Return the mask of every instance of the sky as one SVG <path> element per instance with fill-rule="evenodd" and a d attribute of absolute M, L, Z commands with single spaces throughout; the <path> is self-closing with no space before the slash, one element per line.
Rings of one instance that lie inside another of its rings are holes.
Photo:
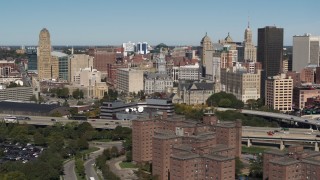
<path fill-rule="evenodd" d="M 162 43 L 169 45 L 199 45 L 202 38 L 206 32 L 214 43 L 226 37 L 229 32 L 234 41 L 239 42 L 243 41 L 245 29 L 249 20 L 253 35 L 254 44 L 257 44 L 257 28 L 275 25 L 284 29 L 284 45 L 292 45 L 292 36 L 307 33 L 314 35 L 320 35 L 320 1 L 316 0 L 303 1 L 299 0 L 215 0 L 164 0 L 158 1 L 150 0 L 30 0 L 1 0 L 0 7 L 1 24 L 0 29 L 0 46 L 7 45 L 37 45 L 39 33 L 44 26 L 50 31 L 52 45 L 119 45 L 125 42 L 147 42 L 151 45 Z"/>

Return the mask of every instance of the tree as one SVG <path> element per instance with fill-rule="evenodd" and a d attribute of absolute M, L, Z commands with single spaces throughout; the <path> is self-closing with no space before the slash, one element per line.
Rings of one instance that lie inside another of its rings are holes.
<path fill-rule="evenodd" d="M 75 92 L 74 90 L 72 94 L 73 98 L 77 99 L 81 99 L 84 98 L 84 94 L 82 90 L 78 89 L 75 90 Z"/>
<path fill-rule="evenodd" d="M 37 132 L 33 135 L 34 142 L 36 146 L 37 145 L 42 146 L 46 144 L 46 139 L 45 138 L 41 133 Z"/>
<path fill-rule="evenodd" d="M 52 113 L 49 115 L 52 117 L 62 117 L 62 114 L 60 112 L 56 111 Z"/>
<path fill-rule="evenodd" d="M 84 102 L 83 101 L 79 101 L 78 100 L 77 105 L 84 105 Z"/>
<path fill-rule="evenodd" d="M 223 98 L 222 100 L 221 98 L 218 104 L 218 106 L 223 107 L 230 107 L 232 103 L 229 99 Z"/>
<path fill-rule="evenodd" d="M 260 154 L 258 155 L 257 155 L 256 159 L 254 159 L 250 160 L 250 167 L 249 165 L 250 176 L 255 177 L 262 177 L 263 175 L 263 158 L 261 154 Z"/>
<path fill-rule="evenodd" d="M 57 89 L 56 93 L 59 98 L 68 98 L 69 94 L 69 89 L 64 87 L 65 88 L 61 88 Z"/>
<path fill-rule="evenodd" d="M 235 160 L 235 167 L 236 165 L 235 170 L 236 176 L 242 175 L 241 174 L 241 172 L 244 167 L 244 165 L 242 161 L 241 161 L 239 157 L 236 157 Z"/>
<path fill-rule="evenodd" d="M 131 162 L 132 160 L 132 151 L 127 151 L 126 154 L 126 160 L 127 162 Z"/>
<path fill-rule="evenodd" d="M 118 157 L 119 153 L 118 148 L 116 146 L 112 146 L 112 147 L 110 151 L 112 157 Z"/>
<path fill-rule="evenodd" d="M 88 149 L 89 145 L 87 139 L 86 139 L 83 137 L 79 138 L 77 141 L 77 145 L 80 150 Z"/>

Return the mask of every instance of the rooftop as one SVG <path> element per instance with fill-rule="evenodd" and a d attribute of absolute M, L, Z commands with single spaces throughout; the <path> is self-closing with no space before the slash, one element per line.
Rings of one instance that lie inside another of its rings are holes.
<path fill-rule="evenodd" d="M 293 158 L 285 157 L 282 157 L 282 158 L 269 160 L 271 161 L 269 162 L 280 165 L 284 165 L 285 166 L 294 164 L 299 163 L 299 161 Z"/>

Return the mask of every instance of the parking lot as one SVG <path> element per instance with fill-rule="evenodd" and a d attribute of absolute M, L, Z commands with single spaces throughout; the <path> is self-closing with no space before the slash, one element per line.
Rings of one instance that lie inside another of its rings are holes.
<path fill-rule="evenodd" d="M 2 163 L 8 161 L 22 161 L 20 162 L 25 163 L 27 162 L 35 159 L 40 155 L 43 150 L 43 148 L 34 146 L 35 145 L 28 144 L 24 145 L 17 143 L 16 144 L 9 142 L 5 142 L 7 143 L 0 143 L 0 148 L 3 152 L 3 156 L 1 157 L 0 158 L 0 163 Z"/>

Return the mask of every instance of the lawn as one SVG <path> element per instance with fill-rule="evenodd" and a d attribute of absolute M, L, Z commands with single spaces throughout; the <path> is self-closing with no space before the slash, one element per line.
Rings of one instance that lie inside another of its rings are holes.
<path fill-rule="evenodd" d="M 122 168 L 138 168 L 136 165 L 131 162 L 122 162 L 118 165 Z"/>
<path fill-rule="evenodd" d="M 269 148 L 261 147 L 253 146 L 249 147 L 245 146 L 242 146 L 242 153 L 255 154 L 263 153 L 264 151 L 268 149 Z"/>

